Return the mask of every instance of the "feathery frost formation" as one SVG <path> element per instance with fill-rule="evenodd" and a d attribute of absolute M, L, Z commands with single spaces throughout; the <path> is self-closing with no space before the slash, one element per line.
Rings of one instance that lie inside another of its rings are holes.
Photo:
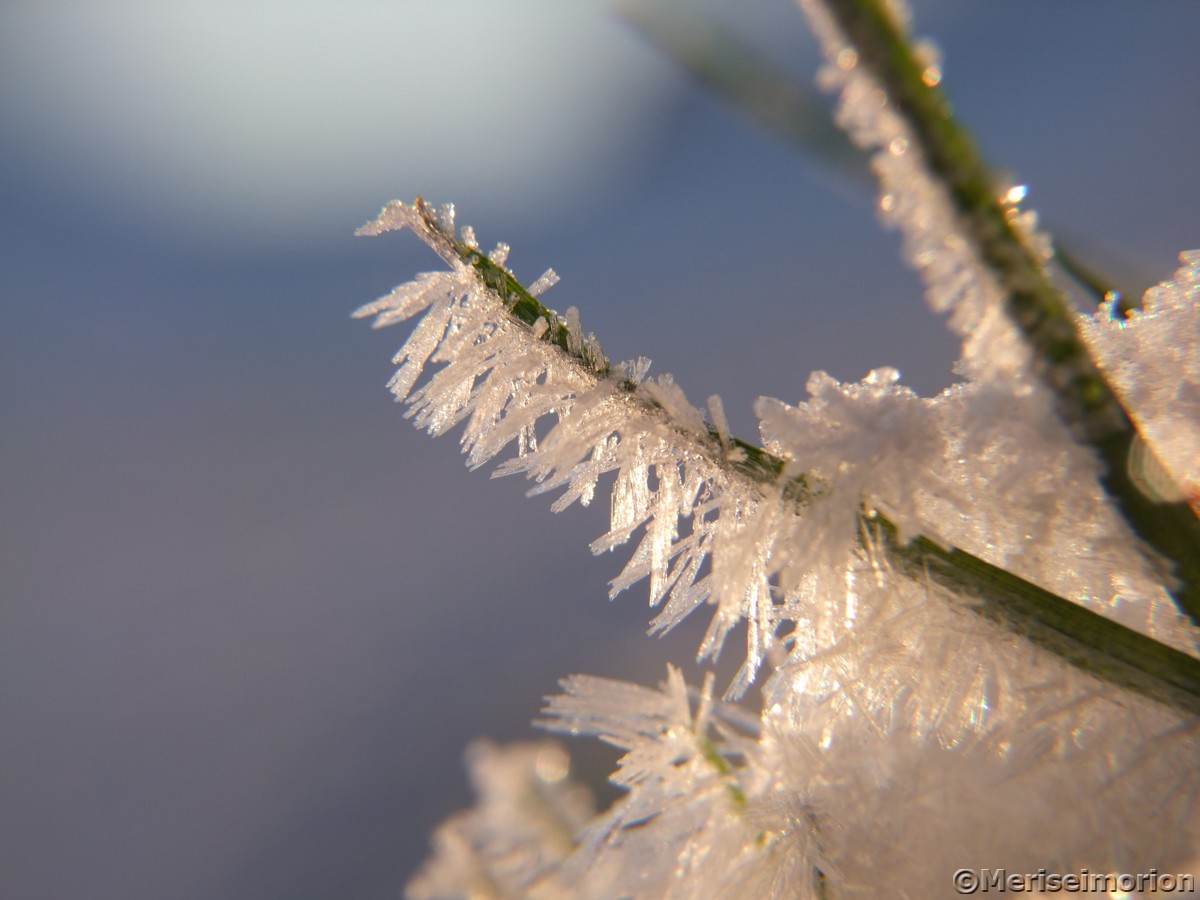
<path fill-rule="evenodd" d="M 774 528 L 782 510 L 780 490 L 769 484 L 761 493 L 728 465 L 744 458 L 746 452 L 709 433 L 703 418 L 668 376 L 645 380 L 648 361 L 624 364 L 605 376 L 597 372 L 608 366 L 593 339 L 580 334 L 577 312 L 567 313 L 568 352 L 542 339 L 551 332 L 540 317 L 532 330 L 513 318 L 505 302 L 447 247 L 446 232 L 434 227 L 417 208 L 393 201 L 364 235 L 409 226 L 446 257 L 452 271 L 425 275 L 357 311 L 358 316 L 375 316 L 376 327 L 424 314 L 395 360 L 400 366 L 390 385 L 397 399 L 406 400 L 416 424 L 437 436 L 466 420 L 462 442 L 470 467 L 480 466 L 515 441 L 518 454 L 498 467 L 496 475 L 523 473 L 537 482 L 534 493 L 562 490 L 552 507 L 557 512 L 577 501 L 586 505 L 593 499 L 600 477 L 613 472 L 610 531 L 591 545 L 597 554 L 629 541 L 640 528 L 643 533 L 627 565 L 611 584 L 613 594 L 648 576 L 652 603 L 664 607 L 651 626 L 656 631 L 668 629 L 705 601 L 717 607 L 700 653 L 715 657 L 729 631 L 744 616 L 751 621 L 747 663 L 735 688 L 742 691 L 753 679 L 774 626 L 769 579 Z M 427 363 L 444 364 L 421 388 L 413 388 Z M 567 353 L 590 347 L 589 364 Z M 453 229 L 452 210 L 443 209 L 441 224 Z M 707 572 L 705 562 L 711 553 L 720 563 Z M 502 266 L 507 249 L 489 258 Z M 692 528 L 681 536 L 680 525 L 687 518 Z"/>
<path fill-rule="evenodd" d="M 906 539 L 917 535 L 963 550 L 1193 656 L 1200 644 L 1099 484 L 1097 458 L 1073 440 L 1030 370 L 1030 351 L 1004 313 L 1003 290 L 975 256 L 942 186 L 931 176 L 899 117 L 818 0 L 801 0 L 827 55 L 822 83 L 840 92 L 839 120 L 862 146 L 875 149 L 883 218 L 903 234 L 906 256 L 924 278 L 929 301 L 964 339 L 959 371 L 968 380 L 931 399 L 917 396 L 885 367 L 850 385 L 814 372 L 800 404 L 763 398 L 755 405 L 764 446 L 783 466 L 775 470 L 729 434 L 719 399 L 709 400 L 707 419 L 668 376 L 647 378 L 648 360 L 611 366 L 572 308 L 564 317 L 532 301 L 558 279 L 549 271 L 522 297 L 506 268 L 505 244 L 484 258 L 470 229 L 456 230 L 452 209 L 392 202 L 361 235 L 410 228 L 442 256 L 450 270 L 424 274 L 356 312 L 379 327 L 418 317 L 389 386 L 418 426 L 438 436 L 460 425 L 468 466 L 479 467 L 515 446 L 494 474 L 524 474 L 536 483 L 532 493 L 558 492 L 552 509 L 587 503 L 611 480 L 610 529 L 591 545 L 595 553 L 636 544 L 611 593 L 648 579 L 654 632 L 668 629 L 702 604 L 715 608 L 700 657 L 715 657 L 733 626 L 747 620 L 747 658 L 725 698 L 740 698 L 769 659 L 761 718 L 713 698 L 711 678 L 692 691 L 673 667 L 659 690 L 583 676 L 567 678 L 540 725 L 561 733 L 596 736 L 625 752 L 612 779 L 627 792 L 612 808 L 595 816 L 556 744 L 472 748 L 468 759 L 481 803 L 438 829 L 434 855 L 409 887 L 410 897 L 925 897 L 949 895 L 956 868 L 1136 872 L 1182 864 L 1199 846 L 1200 732 L 1193 717 L 1089 675 L 982 615 L 944 586 L 895 573 L 862 509 L 879 509 Z M 1200 480 L 1200 254 L 1194 251 L 1171 280 L 1147 293 L 1144 310 L 1118 322 L 1109 304 L 1080 322 L 1084 336 L 1171 477 L 1141 472 L 1146 485 L 1180 484 L 1195 504 Z M 1032 214 L 1011 209 L 1026 241 L 1044 247 Z"/>
<path fill-rule="evenodd" d="M 941 180 L 930 171 L 910 127 L 839 26 L 823 0 L 797 0 L 821 46 L 825 61 L 817 81 L 836 97 L 835 119 L 857 145 L 871 153 L 870 164 L 880 183 L 879 213 L 882 223 L 901 232 L 904 257 L 923 279 L 930 308 L 949 313 L 948 325 L 964 339 L 956 370 L 968 380 L 937 399 L 947 401 L 940 429 L 944 448 L 959 450 L 934 463 L 926 494 L 952 498 L 950 507 L 914 495 L 914 508 L 926 511 L 924 533 L 973 554 L 1170 645 L 1195 653 L 1196 633 L 1177 613 L 1152 559 L 1137 560 L 1122 549 L 1139 542 L 1096 484 L 1100 474 L 1091 452 L 1080 448 L 1053 410 L 1054 400 L 1033 370 L 1030 347 L 1006 312 L 1006 289 L 978 255 L 976 245 Z M 1037 212 L 1019 209 L 1024 187 L 996 188 L 1013 230 L 1039 259 L 1051 259 L 1051 240 L 1037 229 Z M 1197 401 L 1178 401 L 1169 409 L 1158 402 L 1159 427 L 1151 440 L 1178 461 L 1185 445 L 1200 446 L 1195 427 L 1177 428 L 1175 416 L 1195 416 Z M 924 65 L 922 80 L 931 87 L 941 81 L 941 63 L 935 46 L 922 40 L 915 45 Z M 1149 471 L 1143 481 L 1164 485 L 1163 499 L 1171 499 L 1170 474 L 1190 485 L 1186 472 L 1177 464 L 1168 475 Z M 1184 335 L 1197 333 L 1196 322 L 1182 323 L 1179 314 L 1171 321 L 1192 326 L 1179 334 L 1166 360 L 1193 354 Z M 904 32 L 912 15 L 903 0 L 889 0 L 883 6 Z M 1173 384 L 1163 359 L 1154 375 L 1168 380 L 1143 379 L 1141 383 Z M 938 476 L 948 473 L 959 489 L 947 494 Z M 1077 490 L 1062 494 L 1053 481 L 1067 479 Z M 1157 332 L 1159 347 L 1170 342 L 1160 321 Z M 1145 453 L 1149 470 L 1154 468 L 1154 454 Z M 1200 455 L 1187 461 L 1195 471 Z M 1110 567 L 1107 583 L 1099 568 Z"/>

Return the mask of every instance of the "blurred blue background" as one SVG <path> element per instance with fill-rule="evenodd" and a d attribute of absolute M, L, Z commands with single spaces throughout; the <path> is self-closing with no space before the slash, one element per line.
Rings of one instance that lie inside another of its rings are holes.
<path fill-rule="evenodd" d="M 410 235 L 356 240 L 350 233 L 391 197 L 453 200 L 484 243 L 511 242 L 511 267 L 528 281 L 552 265 L 564 278 L 547 301 L 579 308 L 612 357 L 652 356 L 655 371 L 673 373 L 696 403 L 721 392 L 736 431 L 754 437 L 752 400 L 761 393 L 796 402 L 814 368 L 848 380 L 889 364 L 925 394 L 950 384 L 956 347 L 897 258 L 897 238 L 875 226 L 872 201 L 722 106 L 599 0 L 572 2 L 241 2 L 6 0 L 0 7 L 0 751 L 0 896 L 7 898 L 394 898 L 423 856 L 433 824 L 470 801 L 460 753 L 473 736 L 520 740 L 559 676 L 582 672 L 657 682 L 667 659 L 687 663 L 706 622 L 659 642 L 647 639 L 644 586 L 608 603 L 605 588 L 623 559 L 590 557 L 586 544 L 604 529 L 605 508 L 551 515 L 546 499 L 524 500 L 525 484 L 464 471 L 452 436 L 433 442 L 406 424 L 383 387 L 404 328 L 374 333 L 348 313 L 438 261 Z M 1172 273 L 1177 251 L 1199 246 L 1200 6 L 1103 2 L 961 4 L 918 2 L 917 32 L 935 37 L 945 53 L 945 87 L 995 164 L 1030 186 L 1030 204 L 1090 262 L 1139 289 Z M 810 79 L 817 61 L 800 14 L 785 0 L 723 5 L 715 0 L 694 7 L 736 28 L 799 79 Z"/>

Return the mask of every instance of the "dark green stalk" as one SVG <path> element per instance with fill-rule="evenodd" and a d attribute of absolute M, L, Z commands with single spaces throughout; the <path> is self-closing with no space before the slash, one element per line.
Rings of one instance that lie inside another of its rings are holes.
<path fill-rule="evenodd" d="M 506 268 L 494 262 L 485 254 L 443 227 L 434 208 L 419 196 L 412 205 L 419 214 L 424 231 L 422 237 L 448 264 L 460 261 L 469 265 L 474 269 L 483 283 L 497 295 L 514 318 L 531 328 L 542 318 L 548 326 L 540 339 L 555 345 L 598 377 L 609 375 L 610 368 L 608 360 L 602 356 L 573 345 L 568 329 L 555 312 L 541 304 Z"/>
<path fill-rule="evenodd" d="M 1189 714 L 1200 712 L 1200 661 L 1056 595 L 961 550 L 943 547 L 923 536 L 903 545 L 898 539 L 896 527 L 881 512 L 864 513 L 864 521 L 898 572 L 917 579 L 928 579 L 948 589 L 952 595 L 973 598 L 967 608 L 1023 636 L 1075 666 L 1107 682 L 1133 690 Z M 418 198 L 415 207 L 420 215 L 424 239 L 449 263 L 460 261 L 472 266 L 486 285 L 495 290 L 515 318 L 530 327 L 540 319 L 553 324 L 541 336 L 598 378 L 609 375 L 608 361 L 571 338 L 555 314 L 528 292 L 509 272 L 441 226 L 433 209 Z M 714 461 L 763 490 L 775 489 L 785 471 L 785 461 L 748 442 L 726 435 L 724 439 L 713 429 L 709 442 Z M 787 481 L 782 490 L 801 507 L 820 495 L 821 483 L 803 474 Z M 651 407 L 651 402 L 634 393 L 636 386 L 626 380 L 617 385 Z"/>
<path fill-rule="evenodd" d="M 997 196 L 991 174 L 966 131 L 957 123 L 941 90 L 924 82 L 925 67 L 916 59 L 907 40 L 888 13 L 882 0 L 825 0 L 862 64 L 883 84 L 891 104 L 906 121 L 934 177 L 944 185 L 954 204 L 964 236 L 1006 294 L 1006 309 L 1033 352 L 1035 371 L 1055 396 L 1057 413 L 1077 437 L 1096 452 L 1105 467 L 1100 481 L 1135 534 L 1152 549 L 1151 558 L 1165 559 L 1165 580 L 1178 607 L 1200 625 L 1200 520 L 1185 501 L 1165 502 L 1146 496 L 1129 473 L 1130 453 L 1138 439 L 1137 430 L 1079 336 L 1068 300 L 1051 282 L 1042 265 L 1014 231 Z"/>
<path fill-rule="evenodd" d="M 895 569 L 916 579 L 925 578 L 947 589 L 952 597 L 965 597 L 969 610 L 994 621 L 1100 679 L 1137 692 L 1192 715 L 1200 713 L 1200 661 L 1056 595 L 964 551 L 943 547 L 926 537 L 918 537 L 906 544 L 899 543 L 896 527 L 879 512 L 864 514 L 864 520 L 881 544 Z"/>
<path fill-rule="evenodd" d="M 653 3 L 625 4 L 620 14 L 698 84 L 715 94 L 751 121 L 865 189 L 872 181 L 866 154 L 852 143 L 834 123 L 827 100 L 805 85 L 797 82 L 779 67 L 771 63 L 760 49 L 750 44 L 731 29 L 692 4 Z"/>
<path fill-rule="evenodd" d="M 1116 309 L 1122 314 L 1133 307 L 1125 298 L 1124 294 L 1108 279 L 1063 247 L 1056 240 L 1054 250 L 1054 260 L 1065 273 L 1091 294 L 1097 302 L 1117 299 Z"/>

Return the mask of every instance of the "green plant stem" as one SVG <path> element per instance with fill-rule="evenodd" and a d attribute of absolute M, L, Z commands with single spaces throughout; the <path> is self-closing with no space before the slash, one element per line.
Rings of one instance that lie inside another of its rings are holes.
<path fill-rule="evenodd" d="M 954 548 L 945 548 L 922 535 L 905 544 L 899 541 L 896 527 L 882 513 L 864 513 L 863 520 L 883 547 L 892 566 L 913 578 L 925 578 L 947 589 L 953 597 L 963 597 L 972 611 L 996 622 L 1101 679 L 1135 691 L 1191 715 L 1200 714 L 1200 661 L 1047 591 L 981 559 Z"/>
<path fill-rule="evenodd" d="M 418 196 L 413 205 L 419 214 L 424 228 L 423 238 L 449 265 L 459 261 L 472 267 L 485 285 L 496 294 L 513 317 L 531 328 L 541 319 L 548 325 L 541 339 L 551 343 L 599 377 L 608 376 L 610 369 L 609 361 L 603 357 L 574 346 L 568 329 L 555 312 L 542 305 L 506 268 L 494 262 L 485 254 L 443 227 L 434 208 Z"/>
<path fill-rule="evenodd" d="M 1104 681 L 1132 690 L 1191 715 L 1200 712 L 1200 661 L 1056 595 L 964 551 L 943 547 L 924 536 L 901 544 L 895 525 L 878 511 L 863 514 L 863 520 L 895 569 L 912 578 L 932 580 L 956 595 L 969 596 L 968 609 L 998 623 Z M 433 208 L 419 198 L 415 203 L 425 233 L 421 236 L 449 263 L 463 262 L 473 267 L 483 283 L 496 292 L 515 319 L 531 327 L 541 318 L 552 325 L 541 336 L 597 378 L 610 376 L 609 361 L 571 339 L 555 313 L 540 303 L 511 273 L 442 227 Z M 712 461 L 764 492 L 778 485 L 787 463 L 747 441 L 727 437 L 725 446 L 716 431 L 710 431 L 708 446 Z M 803 505 L 819 496 L 822 487 L 816 480 L 801 474 L 783 485 L 784 496 L 794 498 L 801 515 Z M 637 386 L 625 380 L 617 386 L 633 395 Z M 727 445 L 743 451 L 730 455 Z M 653 402 L 635 394 L 650 408 Z"/>
<path fill-rule="evenodd" d="M 734 110 L 812 158 L 828 166 L 857 187 L 867 188 L 873 181 L 865 154 L 834 124 L 827 100 L 813 90 L 791 78 L 785 71 L 768 61 L 766 54 L 694 4 L 630 3 L 620 7 L 621 15 L 696 82 L 727 102 Z"/>
<path fill-rule="evenodd" d="M 1086 348 L 1078 332 L 1069 302 L 1049 279 L 1042 265 L 1013 229 L 996 194 L 991 174 L 966 131 L 957 123 L 941 91 L 923 80 L 924 66 L 916 59 L 906 38 L 886 10 L 883 0 L 824 0 L 860 59 L 882 84 L 892 105 L 907 123 L 933 175 L 946 187 L 956 210 L 963 234 L 1006 295 L 1006 309 L 1033 352 L 1035 371 L 1054 395 L 1058 415 L 1079 439 L 1095 451 L 1105 467 L 1100 481 L 1135 534 L 1168 563 L 1168 586 L 1178 607 L 1200 625 L 1200 520 L 1185 501 L 1163 502 L 1145 495 L 1129 473 L 1129 458 L 1138 436 L 1136 428 Z"/>
<path fill-rule="evenodd" d="M 1117 298 L 1116 309 L 1122 314 L 1135 307 L 1124 292 L 1120 291 L 1111 281 L 1074 255 L 1056 240 L 1054 250 L 1054 260 L 1065 273 L 1092 295 L 1097 302 Z"/>

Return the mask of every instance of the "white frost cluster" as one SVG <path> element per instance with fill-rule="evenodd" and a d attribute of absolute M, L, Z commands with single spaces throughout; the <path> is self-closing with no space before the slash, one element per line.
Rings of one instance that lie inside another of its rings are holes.
<path fill-rule="evenodd" d="M 947 547 L 957 547 L 1158 640 L 1196 653 L 1197 633 L 1178 610 L 1097 483 L 1098 463 L 1090 452 L 1068 440 L 1041 392 L 1029 393 L 995 381 L 961 384 L 933 398 L 921 398 L 898 383 L 897 371 L 876 369 L 861 384 L 841 384 L 821 371 L 808 379 L 809 400 L 795 407 L 764 397 L 756 405 L 764 444 L 796 469 L 817 475 L 830 487 L 791 528 L 810 535 L 804 552 L 824 562 L 809 569 L 825 578 L 820 593 L 827 599 L 839 595 L 849 611 L 857 605 L 852 575 L 862 556 L 856 540 L 857 503 L 863 499 L 885 512 L 906 536 L 924 535 Z M 813 604 L 807 595 L 796 602 L 793 620 L 807 620 Z"/>
<path fill-rule="evenodd" d="M 760 722 L 712 700 L 711 677 L 700 691 L 690 690 L 671 666 L 660 690 L 585 675 L 563 679 L 564 694 L 549 698 L 543 727 L 575 736 L 592 735 L 625 751 L 612 778 L 627 794 L 577 830 L 568 856 L 546 827 L 544 803 L 529 801 L 528 769 L 502 777 L 481 768 L 477 749 L 468 755 L 481 804 L 438 829 L 434 857 L 408 889 L 413 900 L 471 897 L 505 900 L 522 897 L 604 900 L 616 897 L 848 900 L 953 896 L 949 877 L 958 869 L 1143 872 L 1181 860 L 1196 846 L 1193 800 L 1200 788 L 1195 730 L 1155 704 L 1135 704 L 1009 635 L 997 643 L 995 631 L 975 615 L 914 597 L 915 589 L 886 610 L 891 621 L 873 622 L 853 670 L 844 654 L 791 662 L 774 677 L 768 696 L 783 692 L 788 701 L 768 703 Z M 921 639 L 921 631 L 959 629 L 957 656 L 942 677 L 973 696 L 977 720 L 952 726 L 931 708 L 923 730 L 909 730 L 918 692 L 938 685 L 907 686 L 888 680 L 889 641 L 905 640 L 912 651 L 938 652 Z M 1022 666 L 1024 694 L 1001 699 L 991 680 L 1003 681 Z M 512 860 L 522 853 L 529 861 L 526 886 L 514 888 L 513 870 L 488 860 Z M 896 694 L 892 708 L 866 697 L 874 678 Z M 824 693 L 797 682 L 818 669 Z M 481 869 L 501 872 L 485 882 L 477 874 Z"/>
<path fill-rule="evenodd" d="M 575 898 L 674 897 L 682 898 L 753 897 L 819 898 L 821 859 L 809 811 L 793 796 L 776 795 L 769 767 L 761 765 L 760 723 L 713 701 L 711 675 L 700 692 L 689 692 L 678 669 L 668 666 L 667 680 L 658 691 L 607 679 L 579 676 L 563 679 L 564 695 L 548 698 L 546 728 L 570 734 L 595 736 L 625 751 L 611 780 L 628 794 L 579 833 L 579 848 L 563 870 Z"/>
<path fill-rule="evenodd" d="M 477 741 L 467 750 L 467 761 L 479 802 L 475 809 L 457 815 L 441 825 L 432 837 L 436 853 L 408 886 L 407 895 L 412 900 L 436 900 L 458 897 L 483 898 L 535 898 L 549 900 L 567 896 L 561 876 L 561 866 L 575 850 L 575 835 L 593 817 L 594 807 L 590 791 L 569 777 L 569 754 L 558 742 L 548 741 L 499 747 L 487 741 Z"/>
<path fill-rule="evenodd" d="M 923 534 L 972 552 L 1066 597 L 1112 613 L 1122 622 L 1178 646 L 1192 646 L 1192 635 L 1130 541 L 1123 525 L 1103 503 L 1090 456 L 1071 442 L 1048 409 L 1037 406 L 1040 395 L 988 381 L 924 400 L 897 384 L 894 370 L 875 371 L 860 385 L 841 385 L 820 372 L 808 384 L 813 399 L 794 408 L 764 398 L 757 408 L 767 448 L 820 485 L 799 516 L 780 484 L 757 485 L 727 465 L 742 452 L 720 436 L 725 418 L 714 401 L 712 430 L 668 375 L 646 380 L 646 361 L 623 364 L 610 377 L 598 377 L 513 319 L 472 268 L 453 257 L 449 272 L 426 273 L 355 313 L 375 317 L 376 328 L 423 315 L 394 361 L 400 365 L 389 386 L 419 426 L 438 436 L 465 421 L 461 442 L 470 467 L 482 466 L 515 441 L 517 455 L 498 466 L 495 475 L 522 473 L 538 483 L 532 493 L 561 491 L 553 510 L 593 500 L 600 478 L 612 473 L 610 530 L 591 544 L 595 553 L 611 550 L 641 534 L 631 558 L 611 584 L 612 595 L 648 577 L 651 605 L 662 607 L 650 631 L 666 631 L 702 604 L 717 607 L 699 655 L 714 658 L 737 622 L 747 620 L 747 659 L 729 693 L 739 697 L 753 681 L 781 625 L 805 620 L 814 583 L 853 604 L 852 571 L 861 561 L 856 522 L 863 499 L 884 509 L 908 535 Z M 417 209 L 394 202 L 362 234 L 408 227 L 437 245 Z M 575 312 L 566 316 L 578 348 L 595 339 L 581 337 Z M 419 388 L 416 384 L 429 364 L 440 366 Z M 491 258 L 502 265 L 509 249 L 503 245 Z M 1078 484 L 1077 492 L 1063 496 L 1063 481 Z M 1078 560 L 1076 567 L 1062 567 L 1064 555 Z"/>
<path fill-rule="evenodd" d="M 1145 292 L 1142 308 L 1122 317 L 1111 300 L 1102 304 L 1094 316 L 1081 316 L 1082 335 L 1138 424 L 1171 476 L 1170 485 L 1160 492 L 1166 500 L 1188 499 L 1194 506 L 1200 503 L 1200 250 L 1180 254 L 1181 266 L 1172 278 Z M 1154 490 L 1153 473 L 1145 473 L 1150 488 Z M 1184 497 L 1172 496 L 1175 490 L 1183 490 Z"/>

